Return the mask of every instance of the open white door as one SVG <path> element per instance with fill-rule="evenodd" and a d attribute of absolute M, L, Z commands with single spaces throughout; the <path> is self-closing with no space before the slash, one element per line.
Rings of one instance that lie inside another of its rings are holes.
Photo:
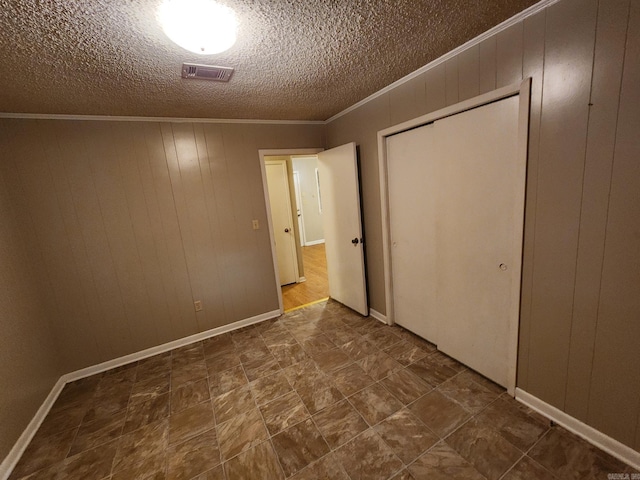
<path fill-rule="evenodd" d="M 356 147 L 354 142 L 318 153 L 318 160 L 321 198 L 330 296 L 339 302 L 364 315 L 368 315 L 368 305 L 367 301 L 360 199 Z"/>

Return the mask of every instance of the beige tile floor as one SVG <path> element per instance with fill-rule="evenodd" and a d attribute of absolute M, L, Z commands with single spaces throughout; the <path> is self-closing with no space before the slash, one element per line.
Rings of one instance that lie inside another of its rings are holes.
<path fill-rule="evenodd" d="M 608 473 L 632 473 L 631 468 L 595 448 L 516 402 L 498 387 L 405 330 L 360 316 L 331 301 L 295 311 L 276 319 L 190 345 L 67 385 L 14 471 L 10 479 L 229 479 L 490 479 L 606 479 Z"/>

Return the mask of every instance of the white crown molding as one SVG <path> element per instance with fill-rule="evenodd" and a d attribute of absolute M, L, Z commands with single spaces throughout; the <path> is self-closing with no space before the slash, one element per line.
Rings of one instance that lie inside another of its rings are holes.
<path fill-rule="evenodd" d="M 633 467 L 634 468 L 640 470 L 640 452 L 636 451 L 629 447 L 562 411 L 527 392 L 519 388 L 516 388 L 515 395 L 515 399 L 532 409 L 555 422 L 590 443 Z"/>
<path fill-rule="evenodd" d="M 20 113 L 0 112 L 0 118 L 17 119 L 56 120 L 108 121 L 147 122 L 178 123 L 201 123 L 224 124 L 259 124 L 282 125 L 324 125 L 326 121 L 296 120 L 271 120 L 249 119 L 224 119 L 202 118 L 159 117 L 129 116 L 87 115 L 47 114 Z"/>
<path fill-rule="evenodd" d="M 25 119 L 78 120 L 113 121 L 151 122 L 198 123 L 239 124 L 322 125 L 326 125 L 418 76 L 492 36 L 556 3 L 561 0 L 542 0 L 537 3 L 483 33 L 471 40 L 438 58 L 360 101 L 324 121 L 300 120 L 276 120 L 242 119 L 185 118 L 161 117 L 119 116 L 95 115 L 39 114 L 0 112 L 0 118 Z"/>
<path fill-rule="evenodd" d="M 554 4 L 561 0 L 543 0 L 538 3 L 526 9 L 465 43 L 400 79 L 367 97 L 353 105 L 329 118 L 325 123 L 328 124 L 375 99 L 387 93 L 401 85 L 413 79 L 435 67 L 458 55 L 464 51 L 480 43 L 486 39 L 496 34 Z"/>

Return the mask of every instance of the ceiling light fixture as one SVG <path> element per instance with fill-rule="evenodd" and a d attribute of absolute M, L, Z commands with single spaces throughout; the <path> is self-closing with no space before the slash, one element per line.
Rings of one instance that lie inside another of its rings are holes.
<path fill-rule="evenodd" d="M 159 19 L 165 33 L 172 41 L 189 51 L 203 55 L 220 53 L 230 48 L 235 43 L 237 23 L 234 11 L 230 8 L 219 4 L 211 0 L 164 0 L 159 9 Z"/>

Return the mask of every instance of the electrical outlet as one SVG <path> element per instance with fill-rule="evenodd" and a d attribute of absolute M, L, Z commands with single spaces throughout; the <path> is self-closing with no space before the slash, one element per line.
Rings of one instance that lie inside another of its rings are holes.
<path fill-rule="evenodd" d="M 202 302 L 198 300 L 199 301 L 194 301 L 194 303 L 195 311 L 198 312 L 203 310 Z"/>
<path fill-rule="evenodd" d="M 257 219 L 253 219 L 255 220 L 252 220 L 252 226 L 254 230 L 258 230 L 259 228 L 259 221 Z"/>

